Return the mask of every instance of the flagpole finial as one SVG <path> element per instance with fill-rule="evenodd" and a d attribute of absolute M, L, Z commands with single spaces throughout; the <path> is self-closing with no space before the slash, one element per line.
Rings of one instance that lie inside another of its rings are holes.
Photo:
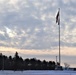
<path fill-rule="evenodd" d="M 60 8 L 58 8 L 59 10 L 60 12 Z"/>

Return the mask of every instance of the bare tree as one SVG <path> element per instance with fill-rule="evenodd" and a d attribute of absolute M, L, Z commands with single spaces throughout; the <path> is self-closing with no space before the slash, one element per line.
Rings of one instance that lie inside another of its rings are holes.
<path fill-rule="evenodd" d="M 65 69 L 69 69 L 70 65 L 66 63 L 64 63 L 65 67 Z"/>

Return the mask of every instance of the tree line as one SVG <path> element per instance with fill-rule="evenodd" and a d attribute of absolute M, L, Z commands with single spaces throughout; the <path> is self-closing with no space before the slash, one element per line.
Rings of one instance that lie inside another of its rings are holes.
<path fill-rule="evenodd" d="M 18 52 L 16 52 L 14 56 L 15 57 L 10 56 L 8 57 L 4 55 L 1 53 L 0 54 L 0 70 L 55 70 L 56 63 L 53 61 L 48 61 L 44 60 L 42 61 L 38 59 L 34 58 L 28 59 L 30 58 L 24 59 L 18 55 Z"/>

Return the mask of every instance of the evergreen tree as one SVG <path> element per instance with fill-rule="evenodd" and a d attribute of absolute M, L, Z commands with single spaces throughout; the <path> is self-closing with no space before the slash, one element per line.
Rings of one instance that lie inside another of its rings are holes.
<path fill-rule="evenodd" d="M 10 56 L 8 57 L 4 55 L 3 56 L 1 52 L 0 57 L 0 70 L 3 70 L 1 69 L 6 70 L 54 70 L 56 65 L 55 66 L 55 62 L 53 61 L 48 61 L 48 62 L 45 60 L 41 61 L 36 59 L 36 58 L 29 59 L 29 58 L 23 60 L 23 58 L 18 55 L 18 52 L 16 52 L 14 56 L 15 57 Z"/>

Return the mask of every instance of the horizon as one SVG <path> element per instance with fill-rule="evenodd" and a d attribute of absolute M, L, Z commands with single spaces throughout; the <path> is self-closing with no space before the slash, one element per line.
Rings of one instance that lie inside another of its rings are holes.
<path fill-rule="evenodd" d="M 59 57 L 58 57 L 59 55 L 58 54 L 59 52 L 58 50 L 47 50 L 47 51 L 46 50 L 34 50 L 33 48 L 32 50 L 23 50 L 23 49 L 21 50 L 21 49 L 17 49 L 15 48 L 14 50 L 13 48 L 8 48 L 7 46 L 6 48 L 0 47 L 0 53 L 2 53 L 3 55 L 10 56 L 14 57 L 15 53 L 18 52 L 19 56 L 20 56 L 24 59 L 28 58 L 31 59 L 32 58 L 40 59 L 41 61 L 46 60 L 46 61 L 55 61 L 56 62 L 56 56 L 57 56 L 57 62 L 59 62 L 59 59 L 58 59 Z M 76 67 L 76 64 L 74 62 L 76 62 L 76 60 L 73 60 L 74 59 L 76 58 L 74 56 L 76 55 L 76 53 L 71 50 L 72 48 L 69 48 L 69 50 L 67 50 L 66 53 L 64 50 L 68 49 L 68 47 L 65 48 L 63 50 L 61 49 L 61 66 L 63 66 L 64 67 L 64 63 L 66 63 L 70 65 L 70 67 Z M 75 51 L 75 48 L 72 49 Z M 69 58 L 71 59 L 68 61 Z M 69 50 L 71 51 L 69 52 Z M 67 53 L 69 54 L 67 55 Z M 72 61 L 73 60 L 73 61 Z M 70 62 L 71 61 L 71 62 Z M 73 63 L 73 64 L 72 64 Z"/>

